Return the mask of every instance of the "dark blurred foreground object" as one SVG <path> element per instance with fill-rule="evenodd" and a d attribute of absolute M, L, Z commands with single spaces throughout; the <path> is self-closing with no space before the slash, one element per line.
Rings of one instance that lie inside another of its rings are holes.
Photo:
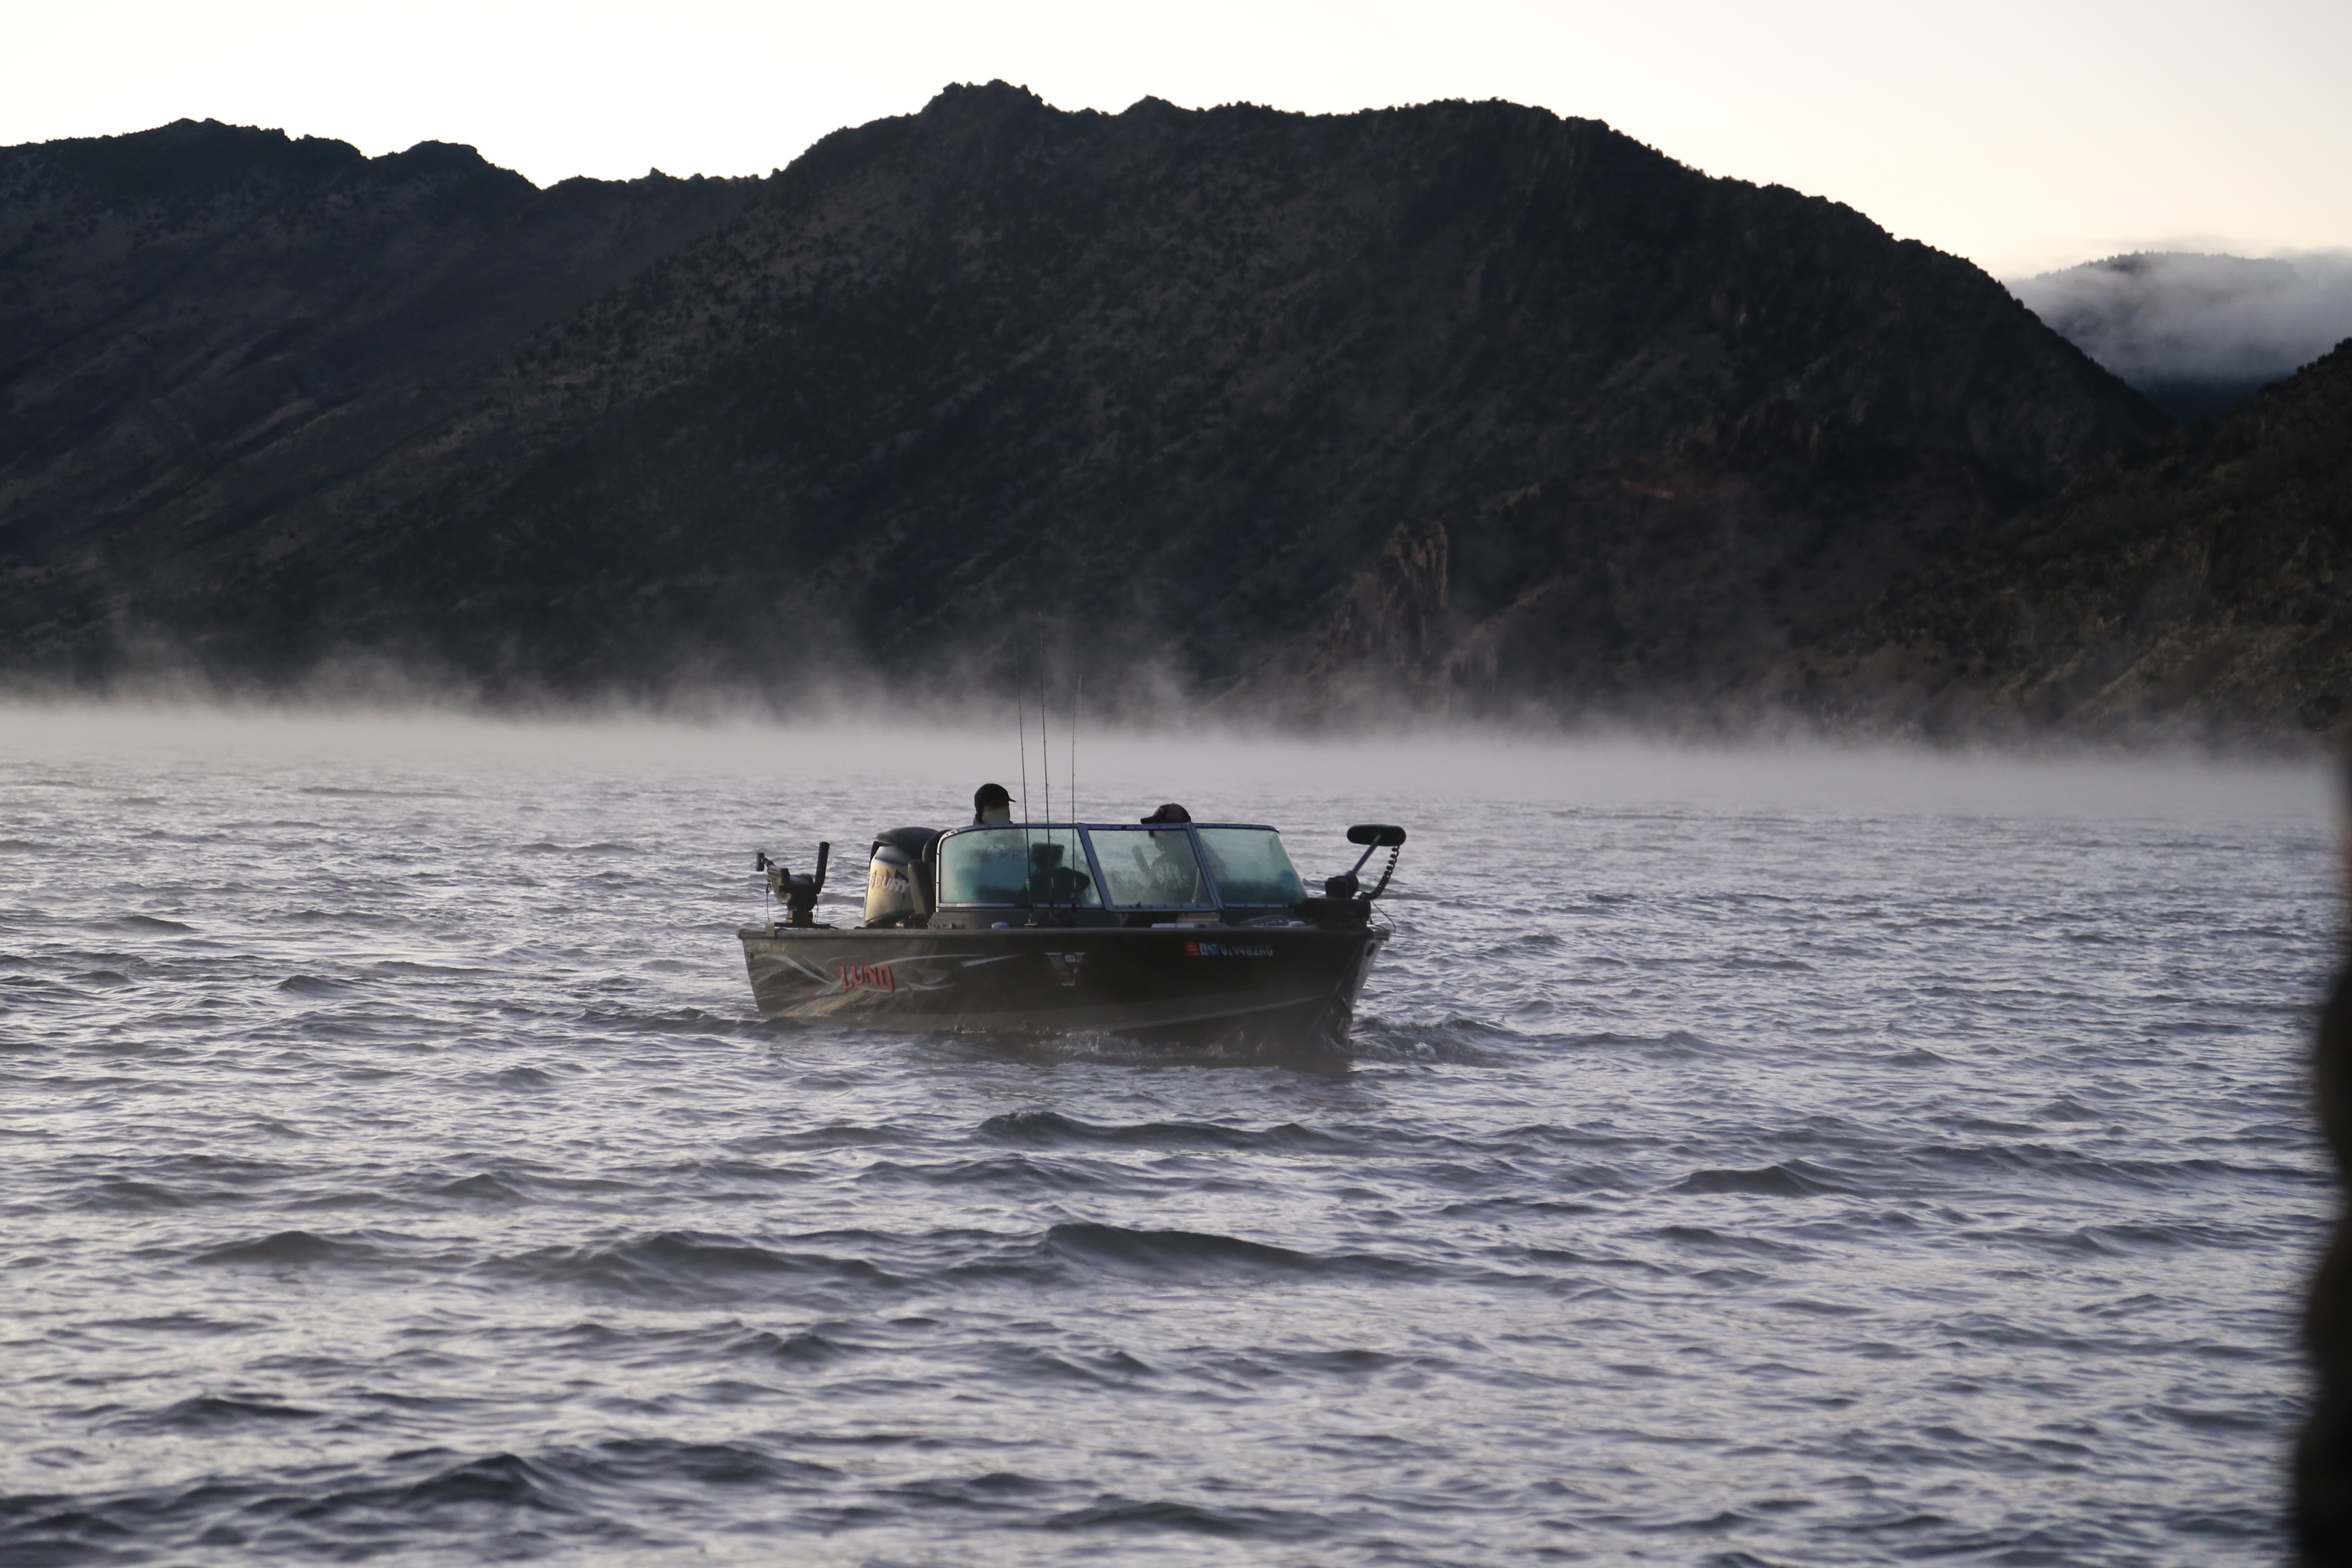
<path fill-rule="evenodd" d="M 2320 1018 L 2314 1058 L 2315 1099 L 2323 1131 L 2336 1163 L 2339 1190 L 2338 1215 L 2310 1288 L 2303 1331 L 2316 1379 L 2315 1399 L 2294 1451 L 2294 1528 L 2300 1561 L 2308 1565 L 2352 1563 L 2352 1234 L 2340 1203 L 2344 1174 L 2352 1169 L 2352 964 L 2340 964 L 2336 981 Z M 2347 752 L 2343 779 L 2352 791 L 2352 752 Z"/>

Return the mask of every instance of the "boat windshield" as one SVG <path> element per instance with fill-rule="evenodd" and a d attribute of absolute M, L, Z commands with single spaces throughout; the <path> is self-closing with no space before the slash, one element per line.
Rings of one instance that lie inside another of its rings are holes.
<path fill-rule="evenodd" d="M 1304 889 L 1276 831 L 1267 828 L 1247 827 L 1201 827 L 1197 835 L 1222 903 L 1231 906 L 1290 906 L 1305 898 Z"/>
<path fill-rule="evenodd" d="M 1213 902 L 1187 830 L 1181 826 L 1157 827 L 1092 827 L 1088 831 L 1111 905 L 1128 908 L 1207 908 Z"/>
<path fill-rule="evenodd" d="M 939 902 L 943 905 L 1001 905 L 1097 908 L 1100 900 L 1076 829 L 1013 826 L 957 832 L 941 839 L 939 853 Z"/>

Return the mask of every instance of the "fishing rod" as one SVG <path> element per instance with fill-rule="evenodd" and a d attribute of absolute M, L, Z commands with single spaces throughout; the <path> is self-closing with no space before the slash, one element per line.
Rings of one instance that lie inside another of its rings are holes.
<path fill-rule="evenodd" d="M 1044 637 L 1041 630 L 1038 640 L 1037 672 L 1040 692 L 1041 768 L 1045 795 L 1045 822 L 1050 831 L 1052 814 L 1050 774 L 1050 758 L 1046 716 L 1048 710 Z"/>

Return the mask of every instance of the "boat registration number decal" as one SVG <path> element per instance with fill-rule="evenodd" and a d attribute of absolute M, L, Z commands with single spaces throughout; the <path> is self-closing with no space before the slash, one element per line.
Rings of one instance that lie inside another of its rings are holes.
<path fill-rule="evenodd" d="M 1185 947 L 1187 955 L 1196 957 L 1273 957 L 1273 946 L 1265 944 L 1203 942 L 1187 942 Z"/>
<path fill-rule="evenodd" d="M 840 971 L 841 990 L 845 992 L 856 989 L 873 989 L 894 992 L 898 987 L 889 964 L 845 964 Z"/>

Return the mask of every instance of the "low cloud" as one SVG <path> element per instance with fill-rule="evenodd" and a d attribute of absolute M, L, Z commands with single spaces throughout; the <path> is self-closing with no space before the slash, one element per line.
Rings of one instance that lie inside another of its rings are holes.
<path fill-rule="evenodd" d="M 2012 292 L 2044 321 L 2122 379 L 2142 389 L 2182 383 L 2260 384 L 2283 377 L 2352 336 L 2352 251 L 2325 251 L 2263 259 L 2178 252 L 2151 252 L 2116 257 L 2008 283 Z"/>

